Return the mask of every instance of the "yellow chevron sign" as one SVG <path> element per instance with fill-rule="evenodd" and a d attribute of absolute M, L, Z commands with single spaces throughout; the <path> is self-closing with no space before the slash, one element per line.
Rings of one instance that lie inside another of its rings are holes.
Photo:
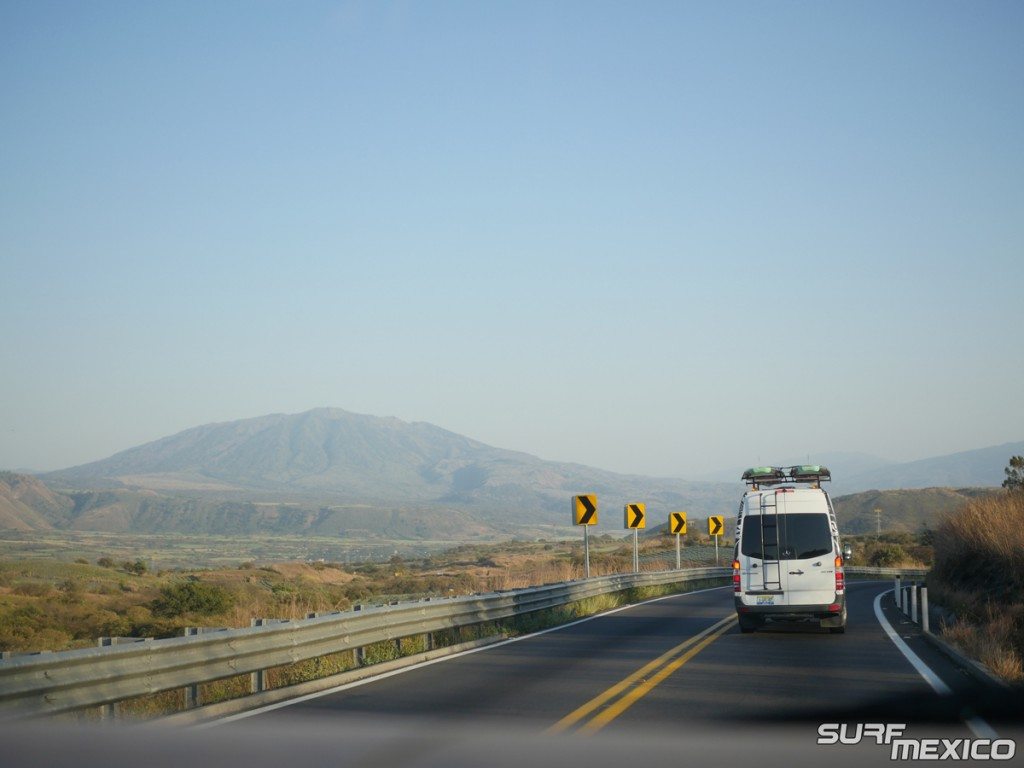
<path fill-rule="evenodd" d="M 644 529 L 646 525 L 645 503 L 631 503 L 626 505 L 624 509 L 625 527 L 629 529 Z"/>
<path fill-rule="evenodd" d="M 675 512 L 670 513 L 669 526 L 669 532 L 672 534 L 678 534 L 685 535 L 687 532 L 687 512 Z"/>
<path fill-rule="evenodd" d="M 573 521 L 573 525 L 596 525 L 598 521 L 597 508 L 598 504 L 596 494 L 587 494 L 572 497 Z"/>
<path fill-rule="evenodd" d="M 724 516 L 712 516 L 708 518 L 709 535 L 714 536 L 719 536 L 723 534 L 724 530 Z"/>

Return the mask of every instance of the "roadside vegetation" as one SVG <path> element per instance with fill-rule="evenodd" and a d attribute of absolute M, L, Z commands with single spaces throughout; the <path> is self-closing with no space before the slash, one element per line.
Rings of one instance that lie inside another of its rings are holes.
<path fill-rule="evenodd" d="M 583 547 L 579 541 L 540 541 L 466 545 L 422 557 L 393 556 L 384 562 L 345 564 L 324 561 L 259 563 L 251 561 L 210 569 L 154 569 L 141 559 L 121 559 L 103 555 L 92 560 L 79 556 L 73 563 L 45 558 L 0 560 L 0 650 L 18 652 L 46 650 L 56 651 L 95 645 L 97 637 L 179 637 L 186 627 L 244 627 L 254 618 L 302 619 L 311 612 L 347 611 L 355 605 L 488 592 L 581 578 L 584 573 Z M 632 540 L 600 534 L 591 538 L 591 575 L 627 572 L 632 568 Z M 660 570 L 675 565 L 674 539 L 656 535 L 640 540 L 641 570 Z M 713 548 L 698 544 L 683 548 L 683 566 L 713 564 Z M 723 546 L 722 562 L 731 556 Z"/>
<path fill-rule="evenodd" d="M 938 528 L 934 537 L 935 561 L 928 583 L 934 600 L 955 613 L 957 620 L 942 627 L 942 636 L 1007 681 L 1024 684 L 1024 482 L 1020 482 L 1024 464 L 1020 457 L 1014 457 L 1007 471 L 1006 491 L 996 496 L 972 501 Z"/>
<path fill-rule="evenodd" d="M 931 566 L 934 556 L 933 543 L 934 535 L 932 531 L 927 530 L 920 533 L 896 532 L 885 532 L 879 535 L 843 536 L 843 543 L 850 545 L 853 551 L 853 557 L 848 560 L 848 565 L 887 568 L 901 567 L 908 568 L 926 568 Z"/>
<path fill-rule="evenodd" d="M 580 541 L 540 541 L 465 545 L 417 559 L 393 556 L 385 562 L 349 565 L 327 562 L 257 564 L 248 560 L 232 568 L 153 570 L 141 561 L 100 556 L 94 563 L 80 557 L 70 563 L 41 558 L 0 561 L 0 651 L 62 650 L 95 645 L 98 637 L 169 637 L 182 635 L 186 627 L 245 627 L 253 618 L 302 619 L 310 613 L 348 610 L 357 604 L 374 604 L 424 597 L 457 596 L 575 579 L 583 576 L 583 549 Z M 364 647 L 357 658 L 351 650 L 267 670 L 265 686 L 278 688 L 345 672 L 360 666 L 391 661 L 428 650 L 488 638 L 513 636 L 554 626 L 640 600 L 709 585 L 707 581 L 628 590 L 500 621 L 436 632 L 429 638 L 418 636 Z M 591 538 L 591 575 L 626 572 L 632 569 L 632 540 L 600 534 Z M 182 690 L 173 690 L 119 703 L 121 716 L 147 718 L 180 711 L 186 704 Z M 640 540 L 641 570 L 660 570 L 675 564 L 675 539 L 656 534 Z M 249 694 L 251 682 L 248 674 L 202 684 L 195 693 L 201 703 L 210 704 Z M 706 543 L 683 547 L 683 567 L 714 564 L 714 549 Z M 89 719 L 102 716 L 96 708 L 73 716 Z"/>

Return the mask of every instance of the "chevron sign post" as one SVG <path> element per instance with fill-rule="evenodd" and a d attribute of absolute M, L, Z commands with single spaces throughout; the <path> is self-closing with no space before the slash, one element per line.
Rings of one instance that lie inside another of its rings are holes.
<path fill-rule="evenodd" d="M 724 530 L 724 516 L 712 516 L 708 518 L 709 535 L 714 538 L 716 555 L 716 565 L 719 565 L 719 544 L 720 538 Z"/>
<path fill-rule="evenodd" d="M 624 516 L 625 528 L 633 530 L 634 538 L 633 569 L 634 573 L 639 573 L 638 540 L 638 530 L 646 527 L 646 505 L 643 503 L 630 503 L 625 505 L 624 512 Z"/>
<path fill-rule="evenodd" d="M 597 524 L 598 518 L 597 510 L 598 504 L 596 494 L 584 494 L 571 497 L 573 524 L 583 527 L 584 535 L 585 567 L 585 577 L 590 578 L 589 537 L 589 526 Z"/>
<path fill-rule="evenodd" d="M 676 568 L 678 571 L 681 567 L 681 536 L 686 534 L 687 530 L 687 512 L 684 511 L 680 512 L 671 512 L 669 520 L 669 527 L 670 533 L 675 534 L 676 540 Z"/>

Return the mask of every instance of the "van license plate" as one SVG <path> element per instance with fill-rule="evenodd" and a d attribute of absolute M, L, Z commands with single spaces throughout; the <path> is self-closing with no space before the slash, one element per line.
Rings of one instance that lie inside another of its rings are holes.
<path fill-rule="evenodd" d="M 774 606 L 774 596 L 758 596 L 755 603 L 759 606 Z"/>

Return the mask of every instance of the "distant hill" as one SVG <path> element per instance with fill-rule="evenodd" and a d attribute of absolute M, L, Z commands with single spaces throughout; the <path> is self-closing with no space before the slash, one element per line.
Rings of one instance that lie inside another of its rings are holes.
<path fill-rule="evenodd" d="M 908 462 L 894 462 L 869 454 L 839 451 L 818 453 L 785 461 L 772 459 L 763 463 L 784 466 L 806 463 L 820 464 L 828 467 L 832 471 L 833 483 L 828 487 L 833 496 L 871 490 L 906 489 L 999 487 L 1004 479 L 1003 471 L 1012 455 L 1024 455 L 1024 442 L 1018 442 Z M 726 481 L 731 478 L 738 479 L 744 467 L 713 473 L 703 478 Z"/>
<path fill-rule="evenodd" d="M 104 530 L 214 530 L 214 519 L 262 521 L 259 529 L 287 527 L 295 533 L 332 525 L 347 530 L 340 517 L 351 519 L 357 509 L 377 510 L 377 516 L 366 521 L 368 528 L 395 530 L 389 514 L 399 511 L 398 526 L 417 538 L 452 534 L 450 521 L 463 520 L 457 528 L 477 533 L 512 532 L 525 526 L 568 529 L 570 496 L 577 493 L 598 493 L 602 530 L 622 529 L 621 508 L 627 501 L 644 500 L 652 517 L 682 508 L 706 515 L 732 508 L 742 488 L 738 482 L 722 484 L 618 474 L 576 464 L 549 462 L 527 454 L 495 448 L 432 425 L 354 414 L 338 409 L 319 409 L 296 415 L 275 415 L 198 427 L 89 464 L 43 475 L 46 484 L 77 498 L 74 526 L 95 525 Z M 271 521 L 264 519 L 268 506 L 285 510 Z M 82 501 L 84 492 L 95 494 L 87 503 Z M 256 505 L 243 514 L 238 505 Z"/>
<path fill-rule="evenodd" d="M 569 535 L 569 498 L 576 493 L 598 493 L 602 532 L 622 532 L 622 506 L 629 501 L 646 502 L 649 528 L 662 525 L 670 511 L 686 510 L 693 522 L 714 514 L 732 515 L 743 489 L 737 475 L 722 483 L 623 475 L 577 464 L 544 461 L 532 455 L 492 447 L 433 425 L 356 414 L 338 409 L 318 409 L 295 415 L 280 414 L 197 427 L 114 455 L 104 460 L 35 477 L 0 473 L 0 528 L 30 530 L 48 528 L 133 532 L 278 533 L 453 540 L 503 535 Z M 894 485 L 999 485 L 1008 456 L 1024 452 L 1024 442 L 905 464 L 893 464 L 867 454 L 835 453 L 812 456 L 834 470 L 833 495 Z M 885 509 L 889 528 L 919 529 L 935 510 L 953 508 L 968 491 L 933 490 L 929 494 L 844 501 L 850 525 L 874 531 L 874 506 Z"/>
<path fill-rule="evenodd" d="M 833 498 L 841 533 L 847 534 L 870 534 L 876 532 L 880 517 L 875 514 L 876 509 L 881 510 L 880 521 L 882 531 L 896 531 L 917 532 L 937 527 L 947 515 L 953 513 L 970 500 L 1002 492 L 991 488 L 924 488 L 926 489 L 874 490 Z"/>
<path fill-rule="evenodd" d="M 944 487 L 950 488 L 999 487 L 1004 479 L 1004 469 L 1012 455 L 1024 455 L 1024 441 L 1001 445 L 871 469 L 845 477 L 834 473 L 834 488 L 845 493 L 875 489 L 910 489 Z"/>
<path fill-rule="evenodd" d="M 36 478 L 11 472 L 0 472 L 0 529 L 31 531 L 52 529 L 66 523 L 68 516 L 74 504 L 68 497 L 55 493 Z"/>

